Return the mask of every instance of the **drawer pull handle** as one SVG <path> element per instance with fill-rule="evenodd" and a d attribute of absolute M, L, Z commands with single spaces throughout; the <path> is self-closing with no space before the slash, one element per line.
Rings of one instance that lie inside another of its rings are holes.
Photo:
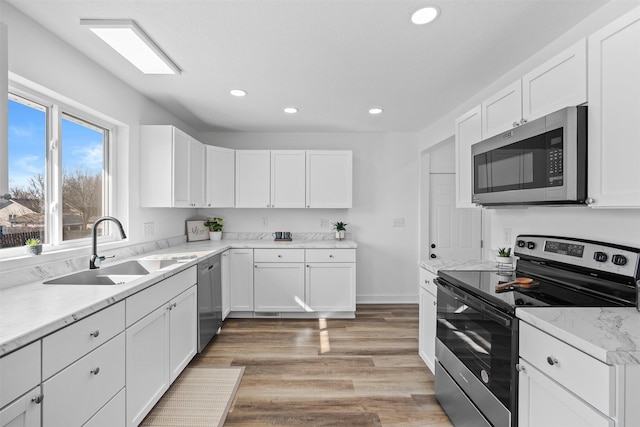
<path fill-rule="evenodd" d="M 330 253 L 329 258 L 333 258 L 335 256 L 331 254 Z"/>
<path fill-rule="evenodd" d="M 282 254 L 281 256 L 279 253 L 278 258 L 282 258 Z"/>
<path fill-rule="evenodd" d="M 555 357 L 549 356 L 547 358 L 547 363 L 552 366 L 558 364 L 558 360 Z"/>
<path fill-rule="evenodd" d="M 525 366 L 518 364 L 516 366 L 517 371 L 524 373 L 526 373 L 526 369 Z"/>
<path fill-rule="evenodd" d="M 43 396 L 44 395 L 40 394 L 39 395 L 32 397 L 31 401 L 34 403 L 39 404 L 43 401 Z"/>
<path fill-rule="evenodd" d="M 91 336 L 95 338 L 97 338 L 99 336 L 100 332 L 99 330 L 96 330 L 92 332 L 91 331 L 90 336 Z"/>
<path fill-rule="evenodd" d="M 97 367 L 95 368 L 91 370 L 90 369 L 90 373 L 94 375 L 98 375 L 100 371 L 100 369 L 101 368 Z"/>

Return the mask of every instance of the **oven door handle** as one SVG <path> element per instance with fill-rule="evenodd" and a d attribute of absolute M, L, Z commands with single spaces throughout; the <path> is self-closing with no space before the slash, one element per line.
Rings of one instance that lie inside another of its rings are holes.
<path fill-rule="evenodd" d="M 499 314 L 484 304 L 481 303 L 477 305 L 471 303 L 465 298 L 460 298 L 454 295 L 454 299 L 464 305 L 466 305 L 476 310 L 481 313 L 485 316 L 490 318 L 496 322 L 506 327 L 511 327 L 512 319 L 506 316 Z"/>

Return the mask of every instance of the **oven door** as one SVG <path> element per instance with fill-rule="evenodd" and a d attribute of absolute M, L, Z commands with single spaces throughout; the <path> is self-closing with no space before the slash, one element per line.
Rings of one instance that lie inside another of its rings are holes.
<path fill-rule="evenodd" d="M 515 367 L 517 360 L 517 319 L 500 311 L 461 289 L 438 278 L 437 313 L 437 355 L 438 361 L 474 404 L 493 425 L 509 426 L 515 413 L 516 400 Z"/>

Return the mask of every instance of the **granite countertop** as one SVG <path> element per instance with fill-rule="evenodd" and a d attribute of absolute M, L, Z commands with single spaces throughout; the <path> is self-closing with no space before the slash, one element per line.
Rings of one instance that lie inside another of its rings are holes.
<path fill-rule="evenodd" d="M 536 307 L 534 308 L 517 308 L 516 313 L 518 318 L 559 339 L 603 362 L 612 365 L 635 365 L 640 364 L 640 314 L 635 307 L 596 308 L 590 307 L 564 308 L 554 307 Z"/>
<path fill-rule="evenodd" d="M 474 270 L 495 271 L 499 270 L 496 262 L 488 260 L 455 260 L 436 259 L 432 260 L 423 260 L 419 262 L 419 266 L 437 275 L 439 270 Z"/>
<path fill-rule="evenodd" d="M 51 271 L 47 272 L 36 269 L 38 274 L 42 274 L 42 278 L 33 282 L 0 290 L 0 357 L 94 313 L 179 272 L 197 264 L 201 260 L 229 249 L 243 248 L 264 249 L 278 248 L 323 249 L 342 249 L 357 248 L 357 244 L 350 240 L 295 240 L 291 242 L 275 242 L 271 240 L 231 240 L 207 241 L 180 244 L 151 252 L 104 262 L 104 267 L 131 260 L 144 258 L 155 259 L 177 259 L 178 262 L 127 283 L 116 285 L 43 285 L 43 281 L 56 276 L 66 275 L 68 272 L 51 275 Z M 54 262 L 50 269 L 65 264 Z"/>

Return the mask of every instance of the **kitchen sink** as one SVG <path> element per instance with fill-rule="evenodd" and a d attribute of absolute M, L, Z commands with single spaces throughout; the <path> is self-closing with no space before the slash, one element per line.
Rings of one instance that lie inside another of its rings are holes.
<path fill-rule="evenodd" d="M 97 269 L 92 269 L 74 273 L 55 279 L 42 282 L 46 284 L 71 285 L 114 285 L 127 283 L 166 267 L 174 264 L 179 261 L 175 259 L 139 259 Z"/>

